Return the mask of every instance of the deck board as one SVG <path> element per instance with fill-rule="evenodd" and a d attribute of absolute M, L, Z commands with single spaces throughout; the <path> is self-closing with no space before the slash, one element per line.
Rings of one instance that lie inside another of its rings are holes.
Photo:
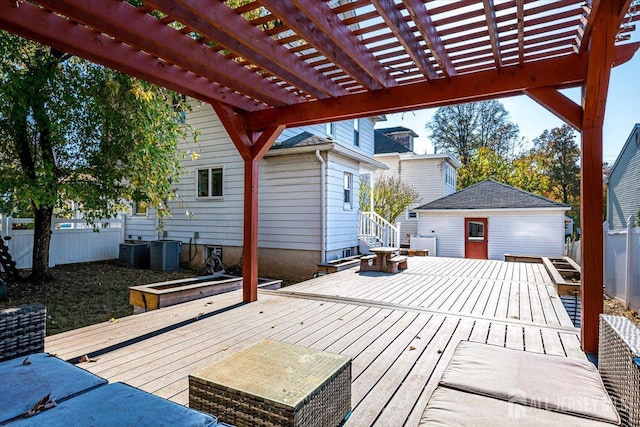
<path fill-rule="evenodd" d="M 346 426 L 418 425 L 424 409 L 458 343 L 467 339 L 499 346 L 576 358 L 586 358 L 580 349 L 579 330 L 571 326 L 570 320 L 545 272 L 539 265 L 428 257 L 411 257 L 408 269 L 395 275 L 371 272 L 360 274 L 357 268 L 321 277 L 275 291 L 259 291 L 259 301 L 242 305 L 240 290 L 48 337 L 45 349 L 71 361 L 85 353 L 98 358 L 97 362 L 79 365 L 113 382 L 121 381 L 182 404 L 188 404 L 188 375 L 263 339 L 270 339 L 346 355 L 352 357 L 352 397 L 353 413 Z"/>

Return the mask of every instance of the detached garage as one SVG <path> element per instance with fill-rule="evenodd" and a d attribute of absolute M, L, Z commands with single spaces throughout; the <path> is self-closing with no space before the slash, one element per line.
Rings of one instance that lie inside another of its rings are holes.
<path fill-rule="evenodd" d="M 491 180 L 486 180 L 455 193 L 421 206 L 415 209 L 418 213 L 418 233 L 422 236 L 437 236 L 436 255 L 445 257 L 472 258 L 502 260 L 505 254 L 534 255 L 555 257 L 564 255 L 565 213 L 571 208 L 567 205 Z"/>

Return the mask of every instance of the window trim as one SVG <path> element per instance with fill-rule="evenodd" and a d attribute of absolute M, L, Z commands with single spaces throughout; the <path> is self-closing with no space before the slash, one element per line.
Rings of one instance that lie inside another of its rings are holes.
<path fill-rule="evenodd" d="M 405 220 L 410 221 L 417 221 L 418 217 L 418 212 L 413 210 L 419 206 L 420 205 L 415 204 L 413 205 L 408 206 L 405 210 Z M 411 217 L 410 214 L 414 214 L 416 216 Z"/>
<path fill-rule="evenodd" d="M 353 186 L 354 188 L 353 181 L 353 173 L 349 172 L 343 172 L 343 210 L 353 210 Z M 346 200 L 348 194 L 348 201 Z"/>
<path fill-rule="evenodd" d="M 149 214 L 149 207 L 148 202 L 142 201 L 139 202 L 134 200 L 132 209 L 133 211 L 133 216 L 140 217 L 147 217 Z M 146 206 L 143 212 L 139 212 L 139 203 L 144 203 Z"/>
<path fill-rule="evenodd" d="M 195 167 L 195 200 L 220 200 L 224 199 L 225 193 L 225 169 L 224 165 L 210 165 L 212 166 Z M 221 195 L 212 195 L 212 170 L 220 170 L 222 179 L 221 191 Z M 199 195 L 199 173 L 204 170 L 208 170 L 207 181 L 207 194 L 209 195 L 203 196 Z"/>
<path fill-rule="evenodd" d="M 354 119 L 353 122 L 353 142 L 354 146 L 359 147 L 360 145 L 360 119 Z"/>
<path fill-rule="evenodd" d="M 325 125 L 325 132 L 326 136 L 335 139 L 336 135 L 336 123 L 334 122 L 326 122 Z"/>

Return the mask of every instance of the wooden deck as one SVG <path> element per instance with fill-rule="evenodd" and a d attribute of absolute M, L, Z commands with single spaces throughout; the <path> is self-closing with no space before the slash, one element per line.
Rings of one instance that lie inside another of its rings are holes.
<path fill-rule="evenodd" d="M 355 268 L 308 281 L 276 291 L 260 291 L 258 302 L 242 305 L 240 290 L 48 337 L 45 350 L 72 361 L 85 354 L 98 358 L 96 362 L 79 365 L 111 381 L 121 381 L 182 404 L 188 403 L 187 376 L 232 353 L 265 338 L 347 355 L 353 358 L 352 406 L 354 411 L 346 426 L 418 425 L 425 406 L 458 342 L 466 339 L 536 352 L 585 359 L 580 347 L 579 330 L 574 328 L 544 269 L 540 265 L 426 257 L 409 258 L 409 269 L 397 274 L 361 273 Z"/>

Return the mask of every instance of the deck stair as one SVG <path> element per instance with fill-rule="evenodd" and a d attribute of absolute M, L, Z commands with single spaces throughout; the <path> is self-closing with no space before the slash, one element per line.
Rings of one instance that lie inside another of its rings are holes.
<path fill-rule="evenodd" d="M 400 223 L 392 224 L 387 221 L 375 212 L 367 212 L 359 211 L 359 231 L 358 236 L 360 253 L 365 255 L 370 253 L 369 249 L 377 247 L 400 247 Z"/>

